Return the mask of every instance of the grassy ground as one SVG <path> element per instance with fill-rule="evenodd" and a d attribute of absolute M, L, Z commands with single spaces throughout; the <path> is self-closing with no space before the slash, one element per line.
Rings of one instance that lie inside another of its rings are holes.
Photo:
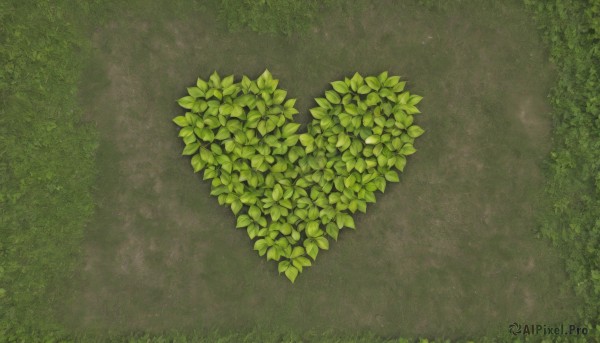
<path fill-rule="evenodd" d="M 65 300 L 58 296 L 49 296 L 49 289 L 55 288 L 57 281 L 71 277 L 81 245 L 83 229 L 94 209 L 90 188 L 95 181 L 95 165 L 94 154 L 96 142 L 94 129 L 80 122 L 82 112 L 77 105 L 77 84 L 85 49 L 79 23 L 73 16 L 86 17 L 93 5 L 89 2 L 49 1 L 26 2 L 8 0 L 0 3 L 0 342 L 12 341 L 17 334 L 21 341 L 33 342 L 33 337 L 44 332 L 58 330 L 48 309 Z"/>
<path fill-rule="evenodd" d="M 256 325 L 301 331 L 308 329 L 370 330 L 381 335 L 465 337 L 503 332 L 512 321 L 551 323 L 574 320 L 575 299 L 565 286 L 564 267 L 547 242 L 534 238 L 536 206 L 543 184 L 541 165 L 549 150 L 550 126 L 546 96 L 554 76 L 535 29 L 518 1 L 507 1 L 493 5 L 464 2 L 462 7 L 441 12 L 389 1 L 374 2 L 353 14 L 332 12 L 323 23 L 312 28 L 304 35 L 287 37 L 242 33 L 228 34 L 211 7 L 173 5 L 161 1 L 115 11 L 115 19 L 93 32 L 94 55 L 82 80 L 80 96 L 90 122 L 98 126 L 101 142 L 98 153 L 99 178 L 95 192 L 97 212 L 86 232 L 85 257 L 77 279 L 64 290 L 72 295 L 56 313 L 73 330 L 123 332 L 141 330 L 152 332 L 173 329 L 188 331 L 205 328 L 248 329 Z M 170 118 L 180 112 L 175 102 L 198 75 L 207 76 L 212 72 L 258 75 L 267 66 L 305 114 L 329 82 L 359 70 L 366 74 L 386 70 L 407 78 L 410 89 L 424 96 L 420 124 L 428 131 L 417 147 L 420 151 L 410 161 L 400 184 L 392 185 L 367 214 L 356 217 L 357 231 L 343 233 L 331 251 L 320 254 L 318 263 L 293 285 L 276 273 L 275 265 L 258 259 L 244 231 L 236 231 L 233 215 L 208 195 L 209 185 L 193 174 L 188 159 L 178 156 L 182 147 Z"/>

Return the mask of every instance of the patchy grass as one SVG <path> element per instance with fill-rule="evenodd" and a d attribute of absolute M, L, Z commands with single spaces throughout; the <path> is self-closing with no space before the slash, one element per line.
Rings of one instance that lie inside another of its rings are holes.
<path fill-rule="evenodd" d="M 27 3 L 16 1 L 3 1 L 0 5 L 0 119 L 0 341 L 5 342 L 18 338 L 23 341 L 33 341 L 36 336 L 61 330 L 49 310 L 62 301 L 60 282 L 72 276 L 80 250 L 84 227 L 93 212 L 93 201 L 90 190 L 95 180 L 94 154 L 97 144 L 94 130 L 81 123 L 81 111 L 77 104 L 77 82 L 86 45 L 79 29 L 82 25 L 71 25 L 78 20 L 72 16 L 76 13 L 86 17 L 92 10 L 93 4 L 62 1 L 39 1 Z"/>
<path fill-rule="evenodd" d="M 351 15 L 334 11 L 326 21 L 309 29 L 305 34 L 287 37 L 227 32 L 211 6 L 175 7 L 161 0 L 148 7 L 130 4 L 115 12 L 114 21 L 97 28 L 93 38 L 94 54 L 81 84 L 80 101 L 88 110 L 87 120 L 99 129 L 97 212 L 87 230 L 79 278 L 67 286 L 74 294 L 56 313 L 71 329 L 84 332 L 180 331 L 214 328 L 244 330 L 259 326 L 281 330 L 333 329 L 354 332 L 368 330 L 381 335 L 470 337 L 503 332 L 513 320 L 549 323 L 575 320 L 576 299 L 565 285 L 564 266 L 548 243 L 535 238 L 535 219 L 543 185 L 541 165 L 549 150 L 549 106 L 545 98 L 554 75 L 535 30 L 519 2 L 511 1 L 484 5 L 473 0 L 442 12 L 389 1 L 374 2 Z M 234 216 L 209 195 L 209 185 L 193 174 L 187 158 L 179 157 L 182 147 L 170 119 L 180 111 L 174 100 L 182 96 L 187 85 L 212 72 L 258 75 L 267 66 L 291 97 L 298 97 L 299 121 L 308 122 L 307 110 L 331 81 L 357 71 L 367 74 L 385 70 L 405 76 L 414 92 L 425 96 L 419 123 L 428 131 L 398 184 L 391 185 L 366 214 L 357 216 L 357 231 L 343 233 L 331 251 L 319 254 L 319 263 L 294 285 L 276 275 L 275 267 L 255 255 L 244 231 L 235 231 Z"/>

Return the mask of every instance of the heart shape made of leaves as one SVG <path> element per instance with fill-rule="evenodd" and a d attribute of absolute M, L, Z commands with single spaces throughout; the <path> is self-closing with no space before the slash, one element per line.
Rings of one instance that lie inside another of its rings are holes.
<path fill-rule="evenodd" d="M 329 250 L 329 238 L 337 240 L 341 228 L 355 228 L 352 214 L 358 211 L 366 213 L 367 204 L 376 202 L 375 191 L 385 192 L 386 182 L 399 182 L 396 170 L 403 171 L 407 156 L 415 153 L 414 140 L 425 132 L 422 128 L 413 124 L 413 115 L 421 112 L 415 107 L 423 98 L 405 91 L 406 82 L 385 72 L 375 76 L 362 77 L 358 72 L 342 81 L 331 82 L 333 89 L 325 91 L 325 97 L 315 99 L 319 107 L 310 109 L 313 119 L 305 133 L 297 134 L 300 124 L 292 122 L 293 115 L 299 113 L 294 107 L 296 99 L 286 99 L 287 91 L 277 88 L 278 82 L 267 70 L 254 81 L 245 76 L 236 84 L 233 75 L 222 78 L 215 72 L 206 81 L 199 78 L 195 86 L 187 88 L 188 95 L 178 100 L 179 105 L 189 111 L 172 119 L 180 127 L 179 134 L 185 144 L 182 155 L 192 155 L 191 163 L 195 172 L 204 171 L 204 180 L 211 180 L 211 195 L 217 196 L 221 205 L 228 204 L 237 218 L 237 228 L 245 228 L 259 255 L 278 262 L 278 270 L 293 283 L 298 275 L 315 260 L 320 249 Z"/>

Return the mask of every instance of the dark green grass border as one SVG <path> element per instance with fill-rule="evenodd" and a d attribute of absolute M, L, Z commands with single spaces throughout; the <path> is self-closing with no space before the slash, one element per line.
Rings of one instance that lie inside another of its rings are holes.
<path fill-rule="evenodd" d="M 66 1 L 10 1 L 0 1 L 0 342 L 20 339 L 28 342 L 27 336 L 35 332 L 55 332 L 60 329 L 50 320 L 44 310 L 59 300 L 45 296 L 48 290 L 62 280 L 70 277 L 80 248 L 83 228 L 93 212 L 93 203 L 90 190 L 94 182 L 94 153 L 97 143 L 95 129 L 80 124 L 81 110 L 76 96 L 80 65 L 85 53 L 83 30 L 73 15 L 90 16 L 90 6 L 72 4 Z"/>
<path fill-rule="evenodd" d="M 0 170 L 0 317 L 0 342 L 106 342 L 449 342 L 442 339 L 428 341 L 424 339 L 387 339 L 371 335 L 347 336 L 334 332 L 297 335 L 259 330 L 243 333 L 217 331 L 185 336 L 175 332 L 149 336 L 144 333 L 105 337 L 83 336 L 71 338 L 43 310 L 58 300 L 45 297 L 55 281 L 69 277 L 79 252 L 83 227 L 93 211 L 91 192 L 95 179 L 94 156 L 97 139 L 94 129 L 80 124 L 82 107 L 75 100 L 81 67 L 87 53 L 86 38 L 92 23 L 107 17 L 106 2 L 89 2 L 49 1 L 25 2 L 12 0 L 0 3 Z M 591 330 L 586 341 L 600 341 L 600 192 L 600 66 L 597 62 L 600 58 L 600 0 L 525 0 L 527 7 L 536 17 L 549 47 L 551 57 L 558 69 L 558 81 L 551 98 L 554 109 L 554 149 L 548 164 L 548 211 L 541 218 L 540 233 L 561 248 L 575 291 L 585 302 L 579 314 Z M 285 0 L 259 2 L 222 0 L 216 4 L 230 29 L 250 28 L 257 32 L 286 33 L 306 29 L 322 7 L 335 5 L 333 0 L 320 5 L 311 0 L 302 5 L 291 5 Z M 432 0 L 418 0 L 430 9 L 442 11 L 448 2 Z M 555 337 L 547 341 L 585 342 L 586 338 Z M 503 337 L 476 338 L 474 342 L 502 342 L 510 339 Z M 259 21 L 256 15 L 269 11 L 278 21 Z M 244 13 L 251 13 L 244 21 L 236 20 Z M 530 341 L 540 341 L 544 337 L 532 337 Z"/>
<path fill-rule="evenodd" d="M 578 314 L 591 323 L 600 324 L 600 65 L 600 0 L 525 0 L 527 7 L 535 16 L 550 50 L 551 59 L 558 69 L 558 80 L 550 96 L 553 109 L 553 150 L 547 165 L 547 183 L 546 190 L 548 210 L 541 219 L 540 233 L 551 240 L 560 249 L 576 293 L 585 302 Z"/>

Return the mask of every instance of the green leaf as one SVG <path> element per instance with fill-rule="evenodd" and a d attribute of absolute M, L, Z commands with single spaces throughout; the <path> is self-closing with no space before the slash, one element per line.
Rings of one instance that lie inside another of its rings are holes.
<path fill-rule="evenodd" d="M 254 239 L 257 235 L 258 234 L 258 230 L 256 226 L 254 225 L 252 225 L 247 227 L 247 233 L 250 238 L 250 239 Z M 262 251 L 258 253 L 262 256 L 263 255 Z"/>
<path fill-rule="evenodd" d="M 273 221 L 277 221 L 281 216 L 281 210 L 279 206 L 276 205 L 270 208 L 270 213 L 269 213 Z"/>
<path fill-rule="evenodd" d="M 278 105 L 284 102 L 286 95 L 287 97 L 287 92 L 284 90 L 279 89 L 275 91 L 272 98 L 274 104 Z"/>
<path fill-rule="evenodd" d="M 307 258 L 303 256 L 298 256 L 300 257 L 296 257 L 295 260 L 296 261 L 302 266 L 304 267 L 308 267 L 312 265 L 311 261 Z"/>
<path fill-rule="evenodd" d="M 422 96 L 414 95 L 413 95 L 409 98 L 408 103 L 408 105 L 410 105 L 414 106 L 418 104 L 423 98 Z"/>
<path fill-rule="evenodd" d="M 291 236 L 293 239 L 297 241 L 300 240 L 300 236 L 301 237 L 299 232 L 295 230 L 293 230 Z M 290 219 L 290 217 L 287 218 Z"/>
<path fill-rule="evenodd" d="M 281 274 L 281 273 L 286 271 L 290 266 L 290 262 L 288 261 L 280 261 L 278 265 L 278 273 Z"/>
<path fill-rule="evenodd" d="M 237 215 L 242 208 L 243 208 L 243 204 L 239 200 L 235 200 L 231 205 L 231 209 L 234 214 Z"/>
<path fill-rule="evenodd" d="M 242 78 L 241 84 L 244 89 L 249 89 L 252 83 L 252 82 L 248 77 L 244 75 Z"/>
<path fill-rule="evenodd" d="M 257 129 L 262 136 L 265 136 L 267 132 L 266 123 L 266 121 L 265 120 L 261 120 L 258 124 Z"/>
<path fill-rule="evenodd" d="M 330 224 L 327 224 L 326 229 L 327 234 L 335 240 L 337 241 L 338 238 L 339 228 L 336 224 L 332 223 L 328 223 Z"/>
<path fill-rule="evenodd" d="M 221 88 L 220 77 L 216 71 L 214 71 L 211 75 L 209 79 L 212 83 L 215 88 Z"/>
<path fill-rule="evenodd" d="M 189 125 L 192 124 L 188 122 L 185 116 L 178 116 L 174 118 L 173 121 L 175 124 L 181 127 L 184 127 Z"/>
<path fill-rule="evenodd" d="M 331 82 L 331 84 L 334 90 L 340 94 L 345 94 L 349 92 L 349 89 L 345 82 L 341 81 L 334 81 L 336 82 Z"/>
<path fill-rule="evenodd" d="M 391 76 L 393 77 L 388 77 L 386 81 L 384 83 L 384 87 L 392 88 L 393 87 L 399 82 L 400 78 L 399 76 Z"/>
<path fill-rule="evenodd" d="M 293 108 L 295 105 L 296 99 L 288 99 L 284 104 L 284 108 L 287 109 Z"/>
<path fill-rule="evenodd" d="M 368 77 L 366 77 L 365 80 L 366 83 L 371 89 L 375 90 L 379 90 L 381 86 L 380 82 L 379 81 L 376 77 L 370 76 Z"/>
<path fill-rule="evenodd" d="M 195 102 L 195 98 L 191 96 L 185 96 L 177 100 L 178 104 L 182 107 L 188 109 L 192 109 L 193 106 Z"/>
<path fill-rule="evenodd" d="M 248 213 L 249 217 L 256 221 L 260 218 L 262 213 L 260 209 L 256 206 L 252 205 L 254 206 L 250 206 Z"/>
<path fill-rule="evenodd" d="M 263 163 L 265 159 L 265 157 L 261 155 L 255 155 L 250 158 L 251 163 L 251 166 L 256 169 L 258 169 Z"/>
<path fill-rule="evenodd" d="M 353 213 L 355 213 L 357 211 L 358 207 L 358 201 L 357 199 L 353 199 L 348 205 L 348 209 Z"/>
<path fill-rule="evenodd" d="M 379 177 L 372 182 L 376 185 L 376 189 L 380 190 L 381 192 L 385 192 L 386 185 L 386 181 L 385 178 Z"/>
<path fill-rule="evenodd" d="M 292 259 L 292 265 L 296 268 L 297 268 L 300 273 L 303 271 L 303 267 L 296 259 Z"/>
<path fill-rule="evenodd" d="M 196 84 L 199 89 L 204 92 L 206 92 L 207 91 L 209 87 L 206 81 L 202 80 L 203 79 L 198 78 Z"/>
<path fill-rule="evenodd" d="M 291 234 L 293 229 L 292 225 L 288 223 L 282 223 L 279 228 L 279 230 L 283 235 L 287 235 L 286 236 Z"/>
<path fill-rule="evenodd" d="M 236 85 L 231 85 L 223 90 L 223 96 L 228 96 L 233 94 L 238 91 L 239 91 L 239 87 Z"/>
<path fill-rule="evenodd" d="M 362 95 L 367 94 L 371 92 L 371 88 L 367 85 L 363 85 L 359 87 L 357 93 L 362 94 Z"/>
<path fill-rule="evenodd" d="M 400 148 L 400 153 L 404 155 L 410 155 L 415 153 L 416 151 L 416 150 L 412 144 L 408 143 L 406 145 L 405 143 L 401 149 Z"/>
<path fill-rule="evenodd" d="M 329 244 L 328 239 L 322 236 L 315 238 L 315 240 L 317 245 L 320 249 L 327 250 L 329 249 Z"/>
<path fill-rule="evenodd" d="M 361 75 L 359 73 L 355 73 L 351 79 L 350 81 L 351 87 L 352 90 L 356 92 L 363 83 L 363 79 Z"/>
<path fill-rule="evenodd" d="M 383 167 L 387 166 L 388 162 L 388 158 L 384 155 L 383 154 L 378 156 L 377 157 L 377 162 L 380 167 Z"/>
<path fill-rule="evenodd" d="M 399 178 L 397 173 L 394 171 L 389 171 L 385 173 L 385 178 L 387 181 L 394 182 L 399 182 Z"/>
<path fill-rule="evenodd" d="M 236 229 L 237 228 L 241 228 L 246 227 L 252 223 L 253 222 L 251 218 L 247 215 L 240 215 L 237 219 Z"/>
<path fill-rule="evenodd" d="M 317 107 L 309 110 L 314 118 L 317 119 L 321 119 L 327 115 L 327 109 L 321 107 Z"/>
<path fill-rule="evenodd" d="M 358 203 L 358 210 L 363 213 L 366 213 L 367 208 L 367 204 L 366 201 L 362 200 L 359 200 Z"/>
<path fill-rule="evenodd" d="M 345 187 L 348 188 L 352 187 L 355 184 L 356 180 L 355 176 L 352 174 L 345 178 L 344 183 Z"/>
<path fill-rule="evenodd" d="M 277 261 L 279 260 L 281 256 L 278 249 L 274 246 L 274 247 L 269 248 L 267 254 L 267 261 L 269 260 L 273 260 Z M 291 266 L 290 268 L 292 268 Z"/>
<path fill-rule="evenodd" d="M 355 229 L 355 223 L 353 217 L 349 215 L 346 215 L 344 219 L 344 226 L 347 227 Z"/>
<path fill-rule="evenodd" d="M 385 82 L 387 80 L 388 76 L 388 72 L 386 71 L 385 71 L 381 73 L 377 76 L 378 81 L 381 83 Z"/>
<path fill-rule="evenodd" d="M 213 130 L 207 127 L 205 127 L 200 131 L 200 135 L 199 138 L 207 142 L 211 142 L 214 140 L 215 136 Z"/>
<path fill-rule="evenodd" d="M 219 109 L 219 113 L 222 114 L 227 115 L 231 114 L 231 113 L 233 109 L 233 105 L 231 104 L 225 103 L 221 105 L 220 105 Z"/>
<path fill-rule="evenodd" d="M 297 268 L 293 266 L 289 266 L 285 271 L 285 274 L 288 279 L 289 279 L 293 284 L 298 274 L 298 269 L 295 269 Z"/>
<path fill-rule="evenodd" d="M 253 250 L 261 250 L 269 246 L 266 240 L 264 239 L 260 239 L 255 242 Z"/>
<path fill-rule="evenodd" d="M 220 127 L 216 135 L 215 134 L 214 139 L 221 140 L 229 139 L 231 136 L 231 134 L 229 130 L 225 127 Z M 230 141 L 228 141 L 232 143 L 234 142 Z"/>
<path fill-rule="evenodd" d="M 303 247 L 297 246 L 295 247 L 294 247 L 290 256 L 291 259 L 296 258 L 305 254 L 305 250 Z"/>
<path fill-rule="evenodd" d="M 272 194 L 272 196 L 273 200 L 277 201 L 280 200 L 283 194 L 283 190 L 281 186 L 282 185 L 276 184 L 273 189 Z"/>
<path fill-rule="evenodd" d="M 289 123 L 285 125 L 281 131 L 282 131 L 282 137 L 286 138 L 297 132 L 300 126 L 300 124 L 296 123 Z"/>
<path fill-rule="evenodd" d="M 343 147 L 345 145 L 350 142 L 350 138 L 346 135 L 342 133 L 340 133 L 337 140 L 336 145 L 337 148 Z"/>
<path fill-rule="evenodd" d="M 306 227 L 306 233 L 308 237 L 317 237 L 319 234 L 320 229 L 319 228 L 319 223 L 316 221 L 312 221 L 308 223 Z"/>
<path fill-rule="evenodd" d="M 305 241 L 305 242 L 309 242 L 305 244 L 305 246 L 307 255 L 309 255 L 315 261 L 319 251 L 319 250 L 318 246 L 316 244 L 309 241 Z"/>
<path fill-rule="evenodd" d="M 407 131 L 408 135 L 413 138 L 416 138 L 422 135 L 425 131 L 420 127 L 416 125 L 412 125 L 414 126 L 410 126 Z"/>
<path fill-rule="evenodd" d="M 338 227 L 338 229 L 342 229 L 344 226 L 344 219 L 346 215 L 347 214 L 342 213 L 338 213 L 336 216 L 336 223 Z"/>
<path fill-rule="evenodd" d="M 326 99 L 332 104 L 339 104 L 341 101 L 341 99 L 339 95 L 334 91 L 333 91 L 330 90 L 325 92 Z"/>
<path fill-rule="evenodd" d="M 232 85 L 233 85 L 234 79 L 234 75 L 230 75 L 226 77 L 221 81 L 221 86 L 222 88 L 226 88 Z"/>
<path fill-rule="evenodd" d="M 365 160 L 361 158 L 357 160 L 355 166 L 354 166 L 356 170 L 360 173 L 361 173 L 365 170 L 367 166 Z"/>
<path fill-rule="evenodd" d="M 396 93 L 399 93 L 403 91 L 405 87 L 406 83 L 406 81 L 401 81 L 403 82 L 400 82 L 393 87 L 393 91 Z"/>
<path fill-rule="evenodd" d="M 401 93 L 398 97 L 398 103 L 403 104 L 407 104 L 408 101 L 410 96 L 410 95 L 409 91 Z"/>
<path fill-rule="evenodd" d="M 370 135 L 365 141 L 366 144 L 370 144 L 371 145 L 376 144 L 380 142 L 380 136 L 376 135 Z"/>
<path fill-rule="evenodd" d="M 313 145 L 314 139 L 310 134 L 306 133 L 299 135 L 299 139 L 302 145 L 305 146 Z"/>
<path fill-rule="evenodd" d="M 272 75 L 268 69 L 265 69 L 265 70 L 261 75 L 259 78 L 261 78 L 265 80 L 265 81 L 269 81 L 273 80 Z"/>
<path fill-rule="evenodd" d="M 217 173 L 215 169 L 213 168 L 212 168 L 205 169 L 204 174 L 204 175 L 203 179 L 206 180 L 215 178 L 217 175 Z"/>
<path fill-rule="evenodd" d="M 329 103 L 327 99 L 323 98 L 315 98 L 315 100 L 320 107 L 323 108 L 327 109 L 331 109 L 333 108 L 330 103 Z"/>
<path fill-rule="evenodd" d="M 343 228 L 344 227 L 355 228 L 354 220 L 353 219 L 351 215 L 344 213 L 338 213 L 336 216 L 336 223 L 339 229 Z"/>
<path fill-rule="evenodd" d="M 193 165 L 194 172 L 198 172 L 203 169 L 206 163 L 203 161 L 200 154 L 196 154 L 192 157 L 191 161 L 192 167 Z"/>
<path fill-rule="evenodd" d="M 187 90 L 189 95 L 195 98 L 203 97 L 204 95 L 204 93 L 200 88 L 196 87 L 188 87 Z"/>
<path fill-rule="evenodd" d="M 182 155 L 191 155 L 197 152 L 200 146 L 200 143 L 193 143 L 186 145 L 182 153 Z"/>
<path fill-rule="evenodd" d="M 395 166 L 398 170 L 403 171 L 405 167 L 407 161 L 405 157 L 401 155 L 400 155 L 396 157 L 396 159 Z"/>

